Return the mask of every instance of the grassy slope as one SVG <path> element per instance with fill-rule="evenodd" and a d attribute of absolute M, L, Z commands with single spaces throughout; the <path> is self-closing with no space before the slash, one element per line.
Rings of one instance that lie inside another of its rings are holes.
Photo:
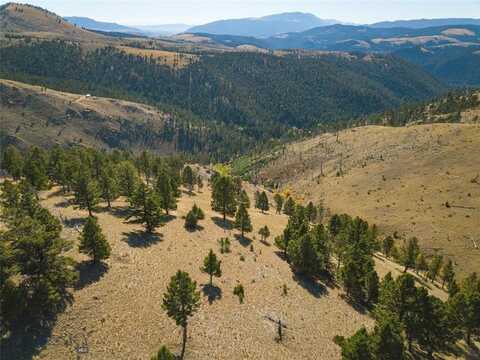
<path fill-rule="evenodd" d="M 480 271 L 480 248 L 475 248 L 474 241 L 479 247 L 478 228 L 480 221 L 480 172 L 478 160 L 480 156 L 480 126 L 473 124 L 436 124 L 397 128 L 374 126 L 361 127 L 340 132 L 338 143 L 334 134 L 327 134 L 289 145 L 283 153 L 279 150 L 274 159 L 260 170 L 260 179 L 277 181 L 284 188 L 291 188 L 301 200 L 325 201 L 326 206 L 333 212 L 344 212 L 362 217 L 379 226 L 381 231 L 388 234 L 398 231 L 402 238 L 417 236 L 422 247 L 430 254 L 436 251 L 454 260 L 461 275 L 474 271 Z M 336 177 L 342 157 L 344 177 Z M 320 176 L 322 163 L 325 177 Z M 446 201 L 450 204 L 450 208 L 445 206 Z"/>
<path fill-rule="evenodd" d="M 152 107 L 137 103 L 113 99 L 97 97 L 88 97 L 84 95 L 55 91 L 50 89 L 44 90 L 40 87 L 12 81 L 0 79 L 0 102 L 2 109 L 0 116 L 3 130 L 12 142 L 24 145 L 37 145 L 50 147 L 55 144 L 67 145 L 80 143 L 84 145 L 99 148 L 110 148 L 115 144 L 126 147 L 132 150 L 153 146 L 156 151 L 173 152 L 171 144 L 157 141 L 152 145 L 140 137 L 136 138 L 132 133 L 136 127 L 144 127 L 150 131 L 162 128 L 165 114 Z M 129 127 L 122 125 L 124 121 Z"/>

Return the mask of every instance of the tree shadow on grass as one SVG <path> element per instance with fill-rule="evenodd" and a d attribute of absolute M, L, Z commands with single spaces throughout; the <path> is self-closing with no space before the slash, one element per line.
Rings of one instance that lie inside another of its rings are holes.
<path fill-rule="evenodd" d="M 43 326 L 36 324 L 25 326 L 25 324 L 15 326 L 8 337 L 0 341 L 0 358 L 3 359 L 30 360 L 36 358 L 39 354 L 41 350 L 48 342 L 52 334 L 52 330 L 57 316 L 53 316 L 53 317 L 43 322 Z"/>
<path fill-rule="evenodd" d="M 132 247 L 139 248 L 144 248 L 149 247 L 161 241 L 162 241 L 163 234 L 151 233 L 147 233 L 143 231 L 132 231 L 130 232 L 125 232 L 122 234 L 126 237 L 125 241 Z"/>
<path fill-rule="evenodd" d="M 46 199 L 49 199 L 53 197 L 61 196 L 66 195 L 61 188 L 59 189 L 58 189 L 50 193 L 46 196 Z"/>
<path fill-rule="evenodd" d="M 314 279 L 298 273 L 293 273 L 293 279 L 301 286 L 316 298 L 320 298 L 320 297 L 328 294 L 328 290 L 326 286 L 319 281 L 318 279 Z"/>
<path fill-rule="evenodd" d="M 267 241 L 265 240 L 260 240 L 260 244 L 261 243 L 266 246 L 269 247 L 272 245 Z"/>
<path fill-rule="evenodd" d="M 62 208 L 66 208 L 71 206 L 73 204 L 68 200 L 63 200 L 55 204 L 55 207 Z"/>
<path fill-rule="evenodd" d="M 233 222 L 227 218 L 224 222 L 223 218 L 215 216 L 213 217 L 211 217 L 211 219 L 216 225 L 225 230 L 232 230 L 233 228 Z"/>
<path fill-rule="evenodd" d="M 207 284 L 206 284 L 202 286 L 202 291 L 204 295 L 208 297 L 208 301 L 211 305 L 214 301 L 219 300 L 222 298 L 222 290 L 218 286 Z"/>
<path fill-rule="evenodd" d="M 65 227 L 72 228 L 77 228 L 83 226 L 87 219 L 88 218 L 84 217 L 78 218 L 68 218 L 63 219 L 63 223 Z"/>
<path fill-rule="evenodd" d="M 242 234 L 235 234 L 234 236 L 235 238 L 242 246 L 247 247 L 251 245 L 252 244 L 252 240 L 246 237 L 241 235 Z"/>
<path fill-rule="evenodd" d="M 341 294 L 340 297 L 345 301 L 355 310 L 359 313 L 363 315 L 367 313 L 369 309 L 366 305 L 355 300 L 345 294 Z"/>
<path fill-rule="evenodd" d="M 195 231 L 200 231 L 204 230 L 204 227 L 200 225 L 197 224 L 194 228 L 184 227 L 187 232 L 192 233 L 197 232 Z"/>
<path fill-rule="evenodd" d="M 92 261 L 85 261 L 77 265 L 77 269 L 79 276 L 77 284 L 75 285 L 75 289 L 78 290 L 82 289 L 100 280 L 105 274 L 109 268 L 107 264 L 103 262 L 100 262 L 96 264 Z"/>

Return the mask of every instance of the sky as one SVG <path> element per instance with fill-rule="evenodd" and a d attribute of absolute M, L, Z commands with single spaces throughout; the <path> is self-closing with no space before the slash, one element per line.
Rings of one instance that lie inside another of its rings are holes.
<path fill-rule="evenodd" d="M 177 23 L 194 24 L 201 24 L 220 19 L 264 16 L 276 13 L 295 11 L 308 12 L 325 19 L 334 19 L 345 22 L 363 24 L 387 20 L 429 18 L 462 17 L 480 17 L 480 0 L 166 0 L 28 0 L 19 0 L 43 7 L 62 16 L 83 16 L 92 18 L 96 20 L 114 22 L 127 25 L 152 25 Z M 0 0 L 0 5 L 9 1 Z"/>

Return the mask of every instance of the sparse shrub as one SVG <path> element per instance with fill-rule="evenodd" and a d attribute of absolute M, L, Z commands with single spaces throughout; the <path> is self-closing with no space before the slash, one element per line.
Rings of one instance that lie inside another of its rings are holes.
<path fill-rule="evenodd" d="M 245 295 L 244 292 L 244 288 L 242 284 L 239 284 L 234 287 L 233 294 L 237 296 L 239 299 L 240 304 L 243 304 Z"/>
<path fill-rule="evenodd" d="M 230 238 L 222 238 L 218 240 L 220 247 L 220 251 L 222 254 L 231 252 L 230 251 L 230 247 L 231 243 L 229 239 Z"/>

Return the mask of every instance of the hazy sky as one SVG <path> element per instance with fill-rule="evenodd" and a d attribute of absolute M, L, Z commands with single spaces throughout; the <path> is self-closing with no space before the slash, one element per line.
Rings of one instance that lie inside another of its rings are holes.
<path fill-rule="evenodd" d="M 200 24 L 224 18 L 255 17 L 281 12 L 294 11 L 310 12 L 322 18 L 336 19 L 344 22 L 369 23 L 385 20 L 400 19 L 454 17 L 480 17 L 480 0 L 166 0 L 24 0 L 18 2 L 28 2 L 46 8 L 63 16 L 85 16 L 100 20 L 132 25 L 176 23 Z M 8 2 L 0 0 L 0 4 Z"/>

